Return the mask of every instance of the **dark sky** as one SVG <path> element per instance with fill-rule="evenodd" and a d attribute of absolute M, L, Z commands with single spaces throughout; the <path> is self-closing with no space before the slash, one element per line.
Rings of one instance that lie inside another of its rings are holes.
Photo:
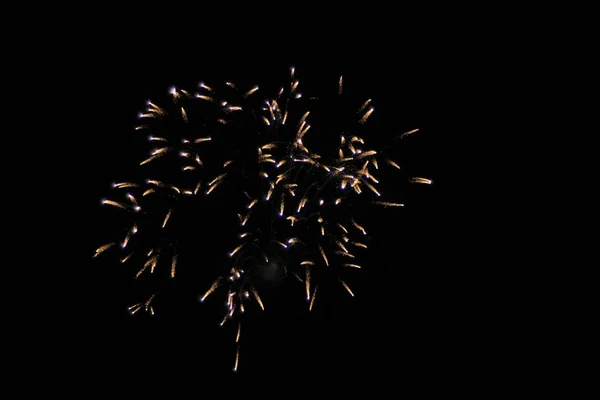
<path fill-rule="evenodd" d="M 151 63 L 122 66 L 116 62 L 94 78 L 94 89 L 80 100 L 79 108 L 88 110 L 84 135 L 86 207 L 85 239 L 79 238 L 85 271 L 73 283 L 80 305 L 73 316 L 70 346 L 77 349 L 72 362 L 76 379 L 92 388 L 115 394 L 143 388 L 148 394 L 158 387 L 193 396 L 292 398 L 340 398 L 359 394 L 370 397 L 397 395 L 405 385 L 437 392 L 449 388 L 460 388 L 486 376 L 479 368 L 490 344 L 481 342 L 488 325 L 478 323 L 486 312 L 474 299 L 474 270 L 460 260 L 469 247 L 459 226 L 471 217 L 461 214 L 460 199 L 451 186 L 464 175 L 452 147 L 460 131 L 461 109 L 454 101 L 458 82 L 434 64 L 425 69 L 388 63 L 361 65 L 334 65 L 294 64 L 305 93 L 334 90 L 340 73 L 359 99 L 373 98 L 379 141 L 417 127 L 419 132 L 402 143 L 400 163 L 418 176 L 432 178 L 432 186 L 411 185 L 404 210 L 387 209 L 388 217 L 380 210 L 375 212 L 371 246 L 355 284 L 355 298 L 349 298 L 342 290 L 327 295 L 309 316 L 304 300 L 274 289 L 264 314 L 255 310 L 243 339 L 239 372 L 231 373 L 235 352 L 233 325 L 218 328 L 221 301 L 198 303 L 198 298 L 212 281 L 183 282 L 164 299 L 157 299 L 155 317 L 129 316 L 127 307 L 141 298 L 129 275 L 121 270 L 116 257 L 91 259 L 96 247 L 111 240 L 111 226 L 118 219 L 109 219 L 99 200 L 111 196 L 110 184 L 135 171 L 141 146 L 148 145 L 135 134 L 136 117 L 147 99 L 165 98 L 170 85 L 193 91 L 200 80 L 208 84 L 231 80 L 268 86 L 286 80 L 289 64 L 253 65 L 247 61 L 240 63 L 197 65 L 153 71 Z"/>

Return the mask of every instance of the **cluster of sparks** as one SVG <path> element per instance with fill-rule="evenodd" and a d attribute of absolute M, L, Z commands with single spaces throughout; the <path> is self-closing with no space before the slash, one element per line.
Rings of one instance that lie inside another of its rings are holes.
<path fill-rule="evenodd" d="M 195 94 L 171 87 L 169 103 L 162 107 L 149 100 L 146 110 L 139 115 L 140 123 L 136 130 L 144 133 L 155 147 L 139 164 L 143 168 L 168 159 L 176 159 L 184 179 L 147 179 L 141 182 L 124 182 L 112 184 L 120 200 L 103 199 L 101 203 L 127 213 L 131 221 L 120 240 L 100 246 L 93 257 L 115 248 L 121 249 L 120 263 L 139 262 L 135 270 L 135 279 L 164 268 L 172 280 L 176 277 L 179 250 L 172 242 L 161 240 L 135 241 L 146 227 L 149 235 L 158 236 L 166 230 L 181 201 L 187 198 L 211 198 L 219 189 L 240 197 L 240 208 L 230 212 L 237 215 L 239 224 L 238 238 L 227 255 L 226 273 L 218 277 L 200 298 L 202 303 L 215 292 L 224 291 L 225 311 L 220 326 L 232 320 L 236 327 L 235 341 L 237 345 L 234 372 L 238 369 L 242 316 L 253 303 L 265 311 L 265 306 L 256 283 L 264 278 L 266 268 L 274 268 L 282 275 L 298 281 L 309 310 L 313 309 L 320 285 L 325 276 L 332 276 L 350 296 L 355 296 L 346 278 L 361 267 L 357 255 L 368 248 L 366 227 L 354 218 L 348 205 L 368 203 L 385 207 L 403 207 L 402 203 L 384 200 L 380 188 L 378 175 L 381 169 L 401 170 L 401 166 L 384 154 L 367 146 L 365 138 L 353 133 L 339 132 L 339 144 L 334 156 L 325 158 L 308 144 L 311 131 L 309 101 L 302 97 L 293 67 L 289 84 L 281 88 L 273 99 L 258 100 L 259 86 L 243 88 L 226 81 L 222 92 L 201 82 Z M 240 130 L 253 139 L 245 141 L 243 151 L 233 155 L 211 152 L 211 145 L 220 139 L 219 134 L 223 129 Z M 375 111 L 369 98 L 354 111 L 356 127 L 365 126 Z M 145 311 L 153 315 L 155 293 L 147 299 L 130 307 L 129 312 Z M 431 180 L 420 177 L 408 177 L 409 183 L 432 184 Z M 245 112 L 254 116 L 251 129 L 242 117 Z M 338 96 L 344 95 L 343 77 L 339 77 Z M 194 111 L 194 106 L 210 110 L 209 116 Z M 398 136 L 403 138 L 418 131 L 414 129 Z M 149 214 L 155 218 L 152 224 L 145 222 Z M 172 129 L 174 122 L 187 129 Z M 239 187 L 241 175 L 247 186 Z M 200 134 L 189 127 L 199 125 Z M 162 205 L 158 213 L 156 204 Z"/>

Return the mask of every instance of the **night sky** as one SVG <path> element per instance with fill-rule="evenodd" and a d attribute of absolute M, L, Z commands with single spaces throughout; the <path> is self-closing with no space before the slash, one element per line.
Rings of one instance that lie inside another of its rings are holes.
<path fill-rule="evenodd" d="M 213 280 L 176 283 L 177 289 L 154 303 L 156 316 L 129 315 L 127 307 L 143 299 L 132 282 L 132 269 L 125 273 L 115 256 L 92 258 L 96 247 L 119 238 L 110 237 L 117 212 L 100 205 L 101 199 L 110 197 L 111 185 L 134 172 L 149 146 L 133 128 L 148 99 L 167 99 L 170 85 L 194 91 L 201 80 L 209 85 L 226 80 L 277 88 L 287 79 L 290 64 L 252 65 L 252 63 L 204 64 L 198 62 L 183 69 L 152 70 L 152 63 L 122 66 L 116 63 L 94 79 L 94 90 L 79 99 L 78 107 L 89 110 L 82 144 L 85 157 L 85 231 L 77 240 L 82 260 L 80 275 L 72 278 L 77 298 L 69 336 L 74 378 L 92 391 L 107 393 L 148 393 L 168 387 L 175 399 L 182 395 L 198 398 L 232 398 L 241 395 L 247 398 L 376 398 L 399 395 L 407 387 L 432 394 L 472 387 L 473 382 L 486 378 L 484 359 L 493 345 L 482 340 L 489 326 L 479 322 L 486 312 L 474 297 L 481 287 L 474 288 L 477 273 L 461 256 L 469 246 L 460 227 L 467 225 L 454 184 L 466 175 L 452 150 L 456 135 L 460 135 L 460 108 L 452 102 L 457 83 L 433 65 L 427 69 L 389 64 L 335 65 L 294 64 L 303 93 L 335 91 L 340 73 L 359 101 L 372 97 L 377 134 L 388 138 L 417 127 L 421 131 L 400 142 L 402 158 L 397 160 L 402 167 L 435 181 L 433 185 L 410 185 L 403 209 L 374 209 L 364 224 L 370 234 L 370 249 L 361 260 L 362 267 L 353 281 L 354 299 L 341 289 L 325 294 L 309 315 L 300 290 L 297 296 L 282 285 L 266 296 L 266 312 L 254 310 L 243 333 L 239 372 L 231 372 L 235 356 L 235 325 L 218 328 L 223 304 L 218 296 L 202 304 L 198 300 Z M 393 188 L 386 192 L 393 198 Z"/>

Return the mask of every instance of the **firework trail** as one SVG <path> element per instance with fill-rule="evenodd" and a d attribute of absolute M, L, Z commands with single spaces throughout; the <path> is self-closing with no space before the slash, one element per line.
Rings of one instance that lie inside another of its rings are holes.
<path fill-rule="evenodd" d="M 309 311 L 314 308 L 319 286 L 334 280 L 350 297 L 355 295 L 349 283 L 362 266 L 359 262 L 361 252 L 367 251 L 367 221 L 359 221 L 352 211 L 372 205 L 387 208 L 401 208 L 403 204 L 383 196 L 380 181 L 385 173 L 402 173 L 399 163 L 387 157 L 386 151 L 369 147 L 365 135 L 375 110 L 370 99 L 358 103 L 332 132 L 311 125 L 312 106 L 319 99 L 302 97 L 301 86 L 292 67 L 289 81 L 271 97 L 262 97 L 259 86 L 245 87 L 229 81 L 217 86 L 200 83 L 194 92 L 171 87 L 168 99 L 162 103 L 150 101 L 140 115 L 136 134 L 145 135 L 152 147 L 148 155 L 137 162 L 146 179 L 114 183 L 112 198 L 102 200 L 102 204 L 122 213 L 126 225 L 119 238 L 98 248 L 93 255 L 119 252 L 119 262 L 132 266 L 132 276 L 142 284 L 153 275 L 160 282 L 173 281 L 178 275 L 179 268 L 191 268 L 181 261 L 185 251 L 211 252 L 210 247 L 199 243 L 189 249 L 180 245 L 186 230 L 179 229 L 189 209 L 221 206 L 226 208 L 224 214 L 235 217 L 235 225 L 230 225 L 234 219 L 225 218 L 217 223 L 236 233 L 223 264 L 223 271 L 199 298 L 202 303 L 219 294 L 224 297 L 225 311 L 220 326 L 235 320 L 237 347 L 233 371 L 238 371 L 241 335 L 241 318 L 249 308 L 262 309 L 269 308 L 261 296 L 261 287 L 288 278 L 298 282 L 299 299 L 303 297 Z M 158 292 L 129 308 L 132 314 L 142 310 L 154 314 L 153 303 Z M 318 139 L 324 135 L 337 138 L 337 147 L 325 150 Z M 403 177 L 411 184 L 432 184 L 429 178 Z M 347 93 L 341 76 L 337 83 L 337 95 L 342 99 Z M 398 135 L 403 139 L 419 130 L 414 129 Z M 211 226 L 204 226 L 205 235 L 210 235 Z"/>

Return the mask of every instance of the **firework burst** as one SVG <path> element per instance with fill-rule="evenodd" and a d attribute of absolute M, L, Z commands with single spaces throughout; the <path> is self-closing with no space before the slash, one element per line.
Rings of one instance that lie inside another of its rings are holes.
<path fill-rule="evenodd" d="M 211 252 L 212 246 L 201 241 L 192 246 L 184 245 L 191 218 L 188 213 L 198 209 L 218 210 L 217 226 L 233 233 L 221 266 L 223 270 L 199 297 L 202 303 L 220 294 L 226 306 L 220 324 L 232 323 L 235 327 L 236 352 L 234 370 L 238 368 L 242 316 L 251 308 L 264 310 L 269 307 L 261 296 L 261 291 L 286 279 L 297 280 L 298 294 L 309 310 L 314 309 L 318 293 L 334 282 L 349 296 L 356 296 L 351 286 L 352 275 L 361 272 L 360 254 L 368 250 L 367 229 L 368 221 L 360 221 L 353 213 L 368 206 L 400 209 L 404 205 L 397 200 L 385 198 L 379 185 L 384 175 L 402 172 L 398 161 L 388 157 L 386 150 L 369 147 L 367 135 L 375 110 L 371 99 L 363 99 L 346 112 L 339 124 L 329 130 L 319 126 L 312 110 L 320 100 L 302 95 L 295 70 L 290 68 L 290 80 L 270 97 L 262 97 L 259 86 L 244 87 L 233 82 L 225 82 L 219 86 L 200 83 L 194 92 L 172 87 L 168 98 L 161 102 L 148 101 L 146 109 L 140 113 L 136 134 L 145 135 L 151 146 L 149 154 L 138 163 L 145 179 L 114 183 L 111 198 L 102 200 L 102 204 L 122 213 L 126 224 L 117 240 L 100 246 L 93 255 L 119 252 L 120 263 L 131 265 L 133 277 L 145 285 L 151 277 L 160 282 L 176 280 L 180 269 L 192 268 L 184 263 L 185 251 Z M 129 308 L 132 314 L 142 310 L 154 315 L 157 291 Z M 340 99 L 347 95 L 344 77 L 339 77 L 337 93 Z M 421 177 L 403 176 L 409 183 L 432 184 L 431 180 Z M 397 140 L 413 135 L 418 128 L 404 133 L 397 131 Z M 337 143 L 334 148 L 324 148 L 331 136 Z M 209 236 L 212 226 L 199 226 Z"/>

